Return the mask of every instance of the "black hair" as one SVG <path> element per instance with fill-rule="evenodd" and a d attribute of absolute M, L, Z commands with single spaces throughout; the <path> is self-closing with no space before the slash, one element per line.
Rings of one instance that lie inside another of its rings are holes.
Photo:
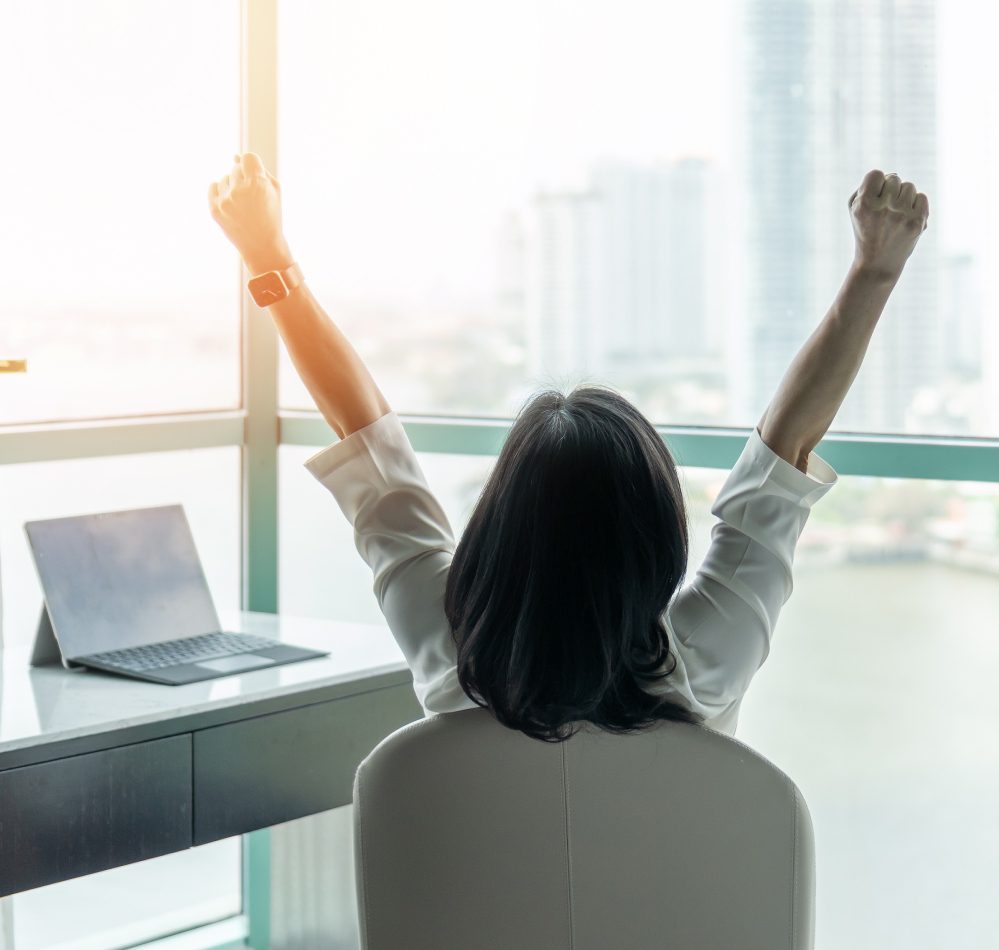
<path fill-rule="evenodd" d="M 660 720 L 703 722 L 698 714 L 643 688 L 673 673 L 677 662 L 670 650 L 664 613 L 685 576 L 688 553 L 687 516 L 676 465 L 664 442 L 647 418 L 625 398 L 604 385 L 577 386 L 568 395 L 551 388 L 530 397 L 517 415 L 455 551 L 446 583 L 444 608 L 456 647 L 458 679 L 465 693 L 479 706 L 487 706 L 501 723 L 544 741 L 559 742 L 572 737 L 585 720 L 611 732 L 635 732 Z"/>

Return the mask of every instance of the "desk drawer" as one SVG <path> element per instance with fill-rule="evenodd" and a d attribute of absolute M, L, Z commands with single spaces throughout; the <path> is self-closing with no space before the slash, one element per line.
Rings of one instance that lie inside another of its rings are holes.
<path fill-rule="evenodd" d="M 423 716 L 410 683 L 400 685 L 194 732 L 194 843 L 198 845 L 342 806 L 351 802 L 356 768 L 378 742 L 400 727 Z"/>
<path fill-rule="evenodd" d="M 0 896 L 188 848 L 192 843 L 191 796 L 192 792 L 191 735 L 185 734 L 8 770 L 0 771 Z"/>

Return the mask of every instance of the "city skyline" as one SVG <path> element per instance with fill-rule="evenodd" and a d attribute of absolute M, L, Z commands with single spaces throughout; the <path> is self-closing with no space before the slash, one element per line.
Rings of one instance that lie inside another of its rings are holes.
<path fill-rule="evenodd" d="M 626 211 L 622 168 L 710 167 L 726 197 L 706 188 L 698 206 L 653 224 L 666 253 L 642 251 L 639 282 L 621 279 L 620 242 L 609 240 L 603 277 L 594 272 L 589 330 L 573 345 L 602 352 L 595 366 L 575 366 L 571 348 L 555 367 L 566 380 L 606 375 L 659 422 L 743 425 L 755 420 L 794 353 L 830 305 L 853 249 L 845 198 L 874 164 L 889 170 L 882 144 L 895 140 L 898 171 L 930 194 L 931 221 L 880 323 L 866 362 L 833 428 L 949 435 L 992 435 L 999 431 L 999 320 L 999 292 L 984 278 L 999 250 L 987 226 L 995 199 L 979 174 L 998 153 L 992 102 L 974 94 L 991 61 L 983 56 L 991 9 L 968 28 L 970 4 L 879 5 L 878 19 L 863 29 L 818 3 L 790 22 L 780 13 L 802 5 L 718 0 L 676 15 L 653 4 L 580 4 L 573 14 L 521 1 L 481 21 L 444 0 L 404 23 L 415 32 L 448 21 L 447 57 L 429 66 L 400 28 L 374 63 L 366 53 L 381 35 L 378 15 L 360 8 L 320 9 L 293 1 L 282 5 L 280 160 L 288 236 L 312 285 L 404 410 L 509 415 L 543 376 L 525 315 L 517 313 L 517 291 L 498 289 L 498 246 L 513 217 L 530 212 L 539 195 L 584 192 L 591 173 L 604 174 L 615 215 Z M 182 108 L 173 99 L 193 96 L 191 76 L 173 78 L 174 61 L 107 36 L 107 56 L 120 68 L 147 68 L 140 82 L 158 117 L 139 126 L 113 121 L 124 103 L 86 49 L 101 49 L 103 33 L 79 29 L 72 4 L 53 26 L 29 4 L 15 5 L 15 25 L 49 57 L 32 60 L 18 46 L 0 66 L 0 76 L 33 92 L 12 102 L 12 121 L 34 135 L 41 158 L 12 154 L 10 173 L 25 185 L 10 194 L 5 250 L 13 278 L 5 293 L 0 331 L 11 354 L 28 358 L 32 371 L 9 385 L 0 421 L 214 408 L 237 398 L 238 274 L 234 252 L 217 233 L 204 208 L 204 175 L 236 134 L 235 76 L 210 42 L 196 41 L 197 60 L 219 88 Z M 744 174 L 760 136 L 740 105 L 754 88 L 762 103 L 782 101 L 787 154 L 807 153 L 799 172 L 776 152 L 763 179 Z M 137 203 L 149 139 L 196 128 L 149 209 Z M 57 173 L 61 138 L 83 141 L 100 127 L 102 146 L 77 156 L 83 187 Z M 781 285 L 777 248 L 811 243 L 816 249 L 800 268 L 803 286 Z M 772 45 L 755 88 L 744 80 L 745 44 L 755 31 Z M 933 190 L 907 166 L 928 138 L 939 156 Z M 313 405 L 282 354 L 282 400 L 289 407 Z M 781 80 L 781 44 L 808 54 Z M 700 329 L 726 344 L 722 362 L 711 346 L 697 354 Z M 410 81 L 401 89 L 382 69 L 387 56 Z M 176 388 L 174 366 L 184 366 L 196 385 Z M 107 260 L 115 260 L 119 276 L 94 284 Z M 911 142 L 880 113 L 902 114 Z M 47 220 L 45 240 L 20 240 Z M 107 100 L 109 113 L 89 113 L 85 103 Z M 905 66 L 906 48 L 929 70 Z M 550 229 L 565 216 L 550 202 Z M 725 236 L 727 249 L 697 252 Z M 615 313 L 602 329 L 592 315 Z M 723 289 L 725 304 L 705 302 Z M 755 345 L 736 334 L 757 332 Z M 606 68 L 591 69 L 598 51 Z M 338 16 L 350 31 L 332 29 Z"/>
<path fill-rule="evenodd" d="M 845 202 L 831 184 L 861 181 L 869 154 L 883 156 L 885 169 L 911 167 L 907 177 L 929 194 L 937 193 L 937 4 L 932 0 L 880 8 L 875 19 L 834 15 L 827 7 L 788 4 L 783 0 L 745 0 L 745 111 L 737 188 L 722 167 L 707 158 L 591 163 L 584 187 L 536 190 L 528 211 L 505 219 L 499 244 L 499 297 L 520 303 L 527 329 L 527 370 L 560 381 L 593 374 L 633 385 L 658 372 L 664 387 L 672 376 L 722 378 L 727 418 L 743 420 L 766 404 L 796 353 L 829 307 L 854 251 L 849 227 L 829 228 L 830 220 L 848 224 Z M 863 366 L 836 418 L 837 428 L 865 431 L 939 430 L 968 435 L 996 426 L 999 414 L 982 396 L 998 388 L 999 356 L 983 350 L 984 316 L 975 254 L 943 252 L 936 228 L 926 229 L 877 327 Z M 522 288 L 511 290 L 519 266 Z M 887 108 L 901 97 L 904 109 Z"/>

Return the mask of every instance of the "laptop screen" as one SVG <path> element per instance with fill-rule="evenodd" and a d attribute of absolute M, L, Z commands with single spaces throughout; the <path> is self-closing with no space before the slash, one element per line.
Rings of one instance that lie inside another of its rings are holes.
<path fill-rule="evenodd" d="M 166 506 L 29 522 L 25 525 L 53 625 L 64 656 L 68 659 L 122 648 L 143 645 L 219 631 L 219 622 L 182 505 Z"/>

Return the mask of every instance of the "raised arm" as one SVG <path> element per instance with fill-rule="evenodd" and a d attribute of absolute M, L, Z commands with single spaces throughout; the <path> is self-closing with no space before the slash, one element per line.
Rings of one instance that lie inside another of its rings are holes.
<path fill-rule="evenodd" d="M 390 411 L 390 407 L 358 354 L 303 282 L 285 298 L 269 307 L 295 367 L 326 420 L 341 439 L 377 420 Z M 239 252 L 252 277 L 271 270 L 281 270 L 295 263 L 282 228 L 280 185 L 254 152 L 238 156 L 231 172 L 209 186 L 209 205 L 212 216 Z"/>
<path fill-rule="evenodd" d="M 777 454 L 805 472 L 807 456 L 824 436 L 859 370 L 876 325 L 908 259 L 927 224 L 929 209 L 926 194 L 918 193 L 911 182 L 902 183 L 897 175 L 871 170 L 848 202 L 856 240 L 855 258 L 831 308 L 793 360 L 757 427 L 763 442 Z"/>

